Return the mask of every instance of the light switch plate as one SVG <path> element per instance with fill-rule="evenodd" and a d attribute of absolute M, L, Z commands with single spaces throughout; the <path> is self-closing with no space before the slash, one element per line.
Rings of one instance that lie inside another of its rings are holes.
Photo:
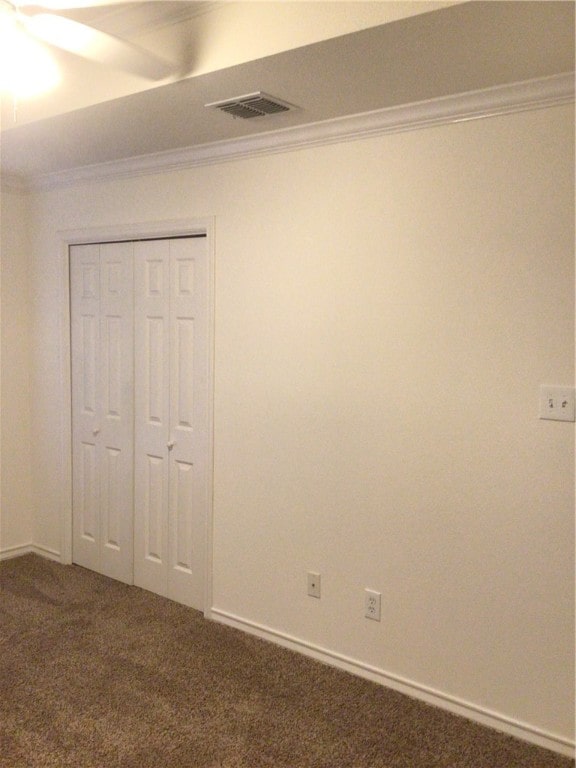
<path fill-rule="evenodd" d="M 570 387 L 546 385 L 540 386 L 540 419 L 554 420 L 571 422 L 575 422 L 575 391 L 574 387 Z"/>
<path fill-rule="evenodd" d="M 308 572 L 307 577 L 307 594 L 312 597 L 319 598 L 321 597 L 321 577 L 320 573 L 314 572 Z"/>

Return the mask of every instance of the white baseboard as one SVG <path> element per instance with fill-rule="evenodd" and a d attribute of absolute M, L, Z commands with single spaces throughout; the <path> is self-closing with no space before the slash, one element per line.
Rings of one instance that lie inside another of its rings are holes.
<path fill-rule="evenodd" d="M 6 560 L 22 556 L 31 553 L 33 549 L 31 544 L 26 544 L 24 545 L 14 546 L 0 549 L 0 561 Z"/>
<path fill-rule="evenodd" d="M 207 618 L 244 631 L 310 657 L 390 688 L 504 733 L 571 758 L 575 756 L 575 743 L 561 736 L 543 731 L 528 724 L 489 710 L 372 666 L 357 660 L 315 645 L 213 607 L 206 615 Z"/>
<path fill-rule="evenodd" d="M 30 543 L 22 545 L 9 547 L 0 549 L 0 561 L 14 558 L 29 554 L 36 554 L 40 556 L 57 562 L 61 562 L 61 556 L 59 552 L 43 546 Z"/>
<path fill-rule="evenodd" d="M 571 758 L 575 756 L 575 743 L 566 738 L 547 732 L 525 723 L 465 701 L 346 656 L 256 623 L 214 607 L 205 613 L 207 618 L 249 633 L 320 661 L 390 688 L 504 733 Z M 57 562 L 62 562 L 61 553 L 46 547 L 30 543 L 23 545 L 10 547 L 0 550 L 0 561 L 32 553 Z"/>
<path fill-rule="evenodd" d="M 45 547 L 41 545 L 36 544 L 32 545 L 31 552 L 36 554 L 42 557 L 61 563 L 62 561 L 61 553 L 55 550 Z"/>

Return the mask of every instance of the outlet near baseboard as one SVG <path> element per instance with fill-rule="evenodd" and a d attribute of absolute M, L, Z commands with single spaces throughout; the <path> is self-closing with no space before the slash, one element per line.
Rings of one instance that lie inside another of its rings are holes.
<path fill-rule="evenodd" d="M 365 600 L 364 604 L 365 610 L 365 617 L 377 621 L 381 621 L 381 593 L 369 589 L 365 589 Z"/>

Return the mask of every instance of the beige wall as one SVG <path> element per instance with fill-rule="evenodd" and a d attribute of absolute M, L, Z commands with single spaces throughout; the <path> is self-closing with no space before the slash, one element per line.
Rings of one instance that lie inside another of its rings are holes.
<path fill-rule="evenodd" d="M 206 215 L 215 217 L 215 363 L 214 608 L 435 690 L 542 731 L 568 738 L 573 735 L 573 672 L 574 424 L 538 421 L 538 390 L 541 383 L 570 384 L 574 381 L 573 110 L 558 107 L 161 175 L 33 195 L 34 384 L 34 474 L 37 497 L 36 534 L 39 545 L 59 551 L 62 498 L 62 435 L 66 425 L 62 406 L 59 230 Z M 382 591 L 382 622 L 363 619 L 363 588 Z M 322 573 L 322 600 L 306 597 L 306 570 Z"/>
<path fill-rule="evenodd" d="M 30 300 L 29 285 L 30 257 L 27 239 L 27 198 L 22 194 L 7 191 L 2 193 L 2 204 L 0 214 L 0 459 L 0 555 L 16 547 L 28 545 L 33 538 L 33 515 L 31 491 L 30 432 Z"/>

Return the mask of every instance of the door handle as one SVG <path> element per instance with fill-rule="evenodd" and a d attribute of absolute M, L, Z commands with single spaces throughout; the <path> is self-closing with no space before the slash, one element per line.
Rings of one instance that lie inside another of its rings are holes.
<path fill-rule="evenodd" d="M 93 435 L 96 436 L 100 433 L 100 428 L 94 428 L 93 431 Z"/>
<path fill-rule="evenodd" d="M 175 445 L 175 443 L 174 441 L 170 441 L 167 443 L 167 447 L 170 452 L 174 447 Z"/>

